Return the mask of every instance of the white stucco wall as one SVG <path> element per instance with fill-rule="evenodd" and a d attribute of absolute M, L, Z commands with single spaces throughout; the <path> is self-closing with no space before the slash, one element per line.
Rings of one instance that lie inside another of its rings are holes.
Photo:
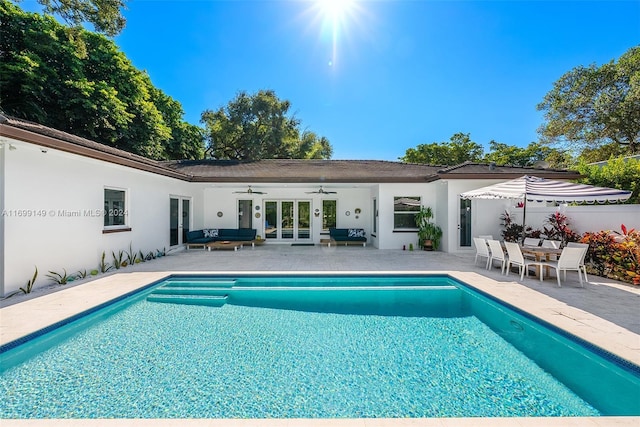
<path fill-rule="evenodd" d="M 544 222 L 552 213 L 559 211 L 567 216 L 570 228 L 574 231 L 580 234 L 587 232 L 595 232 L 606 230 L 621 231 L 621 225 L 623 224 L 629 229 L 635 228 L 636 230 L 640 230 L 640 205 L 636 204 L 632 205 L 599 205 L 587 205 L 548 207 L 543 207 L 527 206 L 526 219 L 526 223 L 536 229 L 542 229 L 550 226 Z M 510 211 L 519 224 L 522 220 L 522 209 L 510 207 Z"/>
<path fill-rule="evenodd" d="M 48 283 L 48 271 L 75 273 L 80 270 L 97 268 L 103 250 L 107 254 L 106 261 L 112 263 L 112 251 L 128 250 L 130 243 L 134 250 L 146 252 L 169 247 L 169 195 L 178 195 L 190 198 L 194 206 L 202 206 L 202 190 L 186 182 L 51 149 L 42 152 L 39 146 L 19 141 L 4 139 L 4 218 L 3 255 L 5 268 L 2 274 L 2 295 L 23 287 L 37 266 L 39 273 L 36 288 Z M 104 187 L 127 190 L 128 224 L 132 231 L 103 234 Z M 192 224 L 202 223 L 201 214 L 196 208 L 192 215 Z M 8 141 L 16 150 L 7 150 Z"/>
<path fill-rule="evenodd" d="M 447 188 L 446 195 L 442 195 L 441 198 L 447 201 L 448 213 L 447 211 L 448 225 L 446 239 L 446 244 L 443 248 L 444 251 L 449 252 L 465 251 L 474 250 L 473 246 L 467 247 L 460 247 L 459 227 L 460 223 L 460 194 L 464 192 L 501 182 L 505 180 L 490 180 L 445 180 L 439 182 L 440 186 Z M 508 200 L 493 200 L 473 199 L 471 202 L 471 237 L 481 235 L 492 235 L 496 238 L 500 238 L 500 215 L 514 203 Z"/>
<path fill-rule="evenodd" d="M 315 243 L 320 243 L 320 238 L 329 238 L 322 230 L 322 218 L 320 213 L 317 217 L 313 213 L 317 208 L 322 213 L 322 200 L 337 200 L 337 228 L 363 228 L 370 239 L 372 226 L 371 199 L 372 190 L 370 186 L 342 188 L 332 188 L 337 194 L 308 194 L 308 192 L 319 190 L 317 185 L 302 186 L 298 185 L 293 186 L 280 183 L 265 183 L 252 187 L 254 191 L 261 191 L 267 194 L 252 194 L 234 193 L 238 191 L 246 191 L 247 185 L 234 186 L 213 184 L 207 185 L 203 184 L 204 202 L 203 208 L 204 212 L 203 226 L 207 228 L 238 228 L 238 200 L 252 200 L 253 210 L 252 227 L 256 229 L 258 235 L 264 236 L 264 210 L 266 201 L 286 200 L 291 201 L 311 201 L 312 222 L 311 241 Z M 267 243 L 290 243 L 290 241 L 277 242 L 271 240 Z M 354 213 L 357 208 L 361 210 L 360 214 Z M 260 210 L 255 210 L 255 205 L 260 206 Z M 255 213 L 260 213 L 260 218 L 255 217 Z M 222 212 L 222 216 L 218 216 L 218 212 Z"/>
<path fill-rule="evenodd" d="M 406 184 L 380 184 L 379 188 L 378 203 L 379 216 L 378 239 L 378 245 L 379 249 L 402 249 L 403 245 L 407 250 L 412 243 L 417 250 L 418 238 L 416 231 L 402 231 L 394 230 L 394 197 L 419 196 L 423 206 L 431 207 L 435 216 L 433 220 L 436 224 L 440 225 L 444 219 L 439 216 L 439 205 L 442 201 L 438 200 L 435 183 L 415 183 Z"/>

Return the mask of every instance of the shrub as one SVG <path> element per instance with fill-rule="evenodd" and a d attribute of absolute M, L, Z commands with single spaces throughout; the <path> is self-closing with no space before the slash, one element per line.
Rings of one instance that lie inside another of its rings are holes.
<path fill-rule="evenodd" d="M 564 247 L 569 242 L 576 242 L 580 239 L 580 235 L 572 230 L 569 226 L 568 217 L 560 212 L 555 212 L 548 217 L 544 222 L 552 228 L 543 227 L 543 234 L 545 234 L 548 239 L 557 240 L 561 241 L 561 245 Z"/>
<path fill-rule="evenodd" d="M 640 285 L 640 233 L 633 229 L 627 230 L 623 223 L 621 227 L 621 232 L 602 231 L 595 233 L 585 233 L 580 242 L 589 243 L 589 250 L 587 256 L 589 271 L 600 276 L 607 277 L 636 285 Z"/>
<path fill-rule="evenodd" d="M 513 242 L 518 242 L 522 240 L 523 226 L 514 222 L 511 216 L 508 211 L 505 211 L 500 217 L 502 224 L 505 228 L 501 233 L 502 237 L 504 241 Z M 542 233 L 540 230 L 535 230 L 531 227 L 527 226 L 525 233 L 525 237 L 539 238 Z"/>

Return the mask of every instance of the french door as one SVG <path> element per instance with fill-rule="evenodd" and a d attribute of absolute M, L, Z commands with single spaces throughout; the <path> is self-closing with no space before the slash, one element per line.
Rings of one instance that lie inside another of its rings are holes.
<path fill-rule="evenodd" d="M 180 245 L 186 243 L 186 234 L 190 228 L 190 199 L 181 197 L 170 197 L 170 246 Z"/>
<path fill-rule="evenodd" d="M 265 219 L 265 238 L 270 240 L 281 241 L 310 241 L 312 236 L 311 229 L 311 201 L 307 200 L 273 200 L 271 201 L 265 201 L 265 207 L 264 211 Z"/>

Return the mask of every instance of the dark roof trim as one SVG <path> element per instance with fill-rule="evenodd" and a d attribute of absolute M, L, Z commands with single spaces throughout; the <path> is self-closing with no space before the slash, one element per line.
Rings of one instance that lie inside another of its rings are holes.
<path fill-rule="evenodd" d="M 302 177 L 282 177 L 278 178 L 268 177 L 214 177 L 194 176 L 192 180 L 194 182 L 236 183 L 309 183 L 313 184 L 334 183 L 351 183 L 364 184 L 387 183 L 427 183 L 439 180 L 438 176 L 433 175 L 428 177 L 420 176 L 413 178 L 400 177 L 398 178 L 362 178 L 334 179 Z M 515 177 L 523 176 L 521 174 Z"/>
<path fill-rule="evenodd" d="M 53 149 L 124 166 L 156 174 L 191 182 L 192 177 L 166 167 L 152 160 L 119 150 L 128 155 L 114 154 L 80 145 L 26 130 L 3 123 L 0 126 L 0 135 L 22 141 Z"/>
<path fill-rule="evenodd" d="M 581 178 L 582 175 L 573 171 L 560 172 L 556 170 L 545 171 L 540 169 L 531 169 L 533 170 L 529 173 L 521 171 L 506 173 L 503 172 L 499 173 L 468 173 L 446 174 L 440 174 L 438 179 L 456 180 L 459 179 L 495 179 L 508 180 L 521 177 L 527 174 L 542 178 L 551 179 L 557 179 L 572 180 Z"/>

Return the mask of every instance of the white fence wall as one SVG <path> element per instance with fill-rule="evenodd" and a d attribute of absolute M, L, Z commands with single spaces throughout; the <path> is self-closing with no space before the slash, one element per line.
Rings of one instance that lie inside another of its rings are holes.
<path fill-rule="evenodd" d="M 559 211 L 567 216 L 570 228 L 574 231 L 580 234 L 587 232 L 597 232 L 603 230 L 610 230 L 619 231 L 623 223 L 628 229 L 633 228 L 640 231 L 640 205 L 636 204 L 634 205 L 580 205 L 576 206 L 542 207 L 534 207 L 528 206 L 526 213 L 526 224 L 531 226 L 535 229 L 541 229 L 545 226 L 549 228 L 545 221 L 552 213 Z M 522 208 L 509 208 L 516 222 L 521 223 L 522 219 Z"/>

